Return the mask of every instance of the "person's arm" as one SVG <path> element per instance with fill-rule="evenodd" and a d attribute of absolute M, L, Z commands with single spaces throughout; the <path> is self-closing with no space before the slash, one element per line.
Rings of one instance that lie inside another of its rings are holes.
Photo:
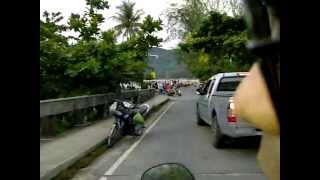
<path fill-rule="evenodd" d="M 269 92 L 259 67 L 259 63 L 255 63 L 249 72 L 249 75 L 244 79 L 242 81 L 236 90 L 234 99 L 235 105 L 235 112 L 238 116 L 254 125 L 256 127 L 262 130 L 262 142 L 261 140 L 258 156 L 259 163 L 261 167 L 264 172 L 270 179 L 275 180 L 280 180 L 280 128 L 278 118 L 275 111 Z"/>

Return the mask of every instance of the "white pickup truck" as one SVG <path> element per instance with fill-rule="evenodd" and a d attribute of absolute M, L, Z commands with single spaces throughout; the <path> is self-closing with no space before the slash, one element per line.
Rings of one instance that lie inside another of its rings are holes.
<path fill-rule="evenodd" d="M 198 125 L 202 125 L 209 124 L 213 132 L 213 144 L 216 148 L 220 148 L 224 147 L 226 140 L 229 140 L 235 138 L 247 136 L 261 136 L 261 131 L 257 129 L 250 124 L 242 120 L 233 113 L 234 106 L 233 101 L 233 96 L 236 89 L 239 84 L 244 77 L 249 74 L 245 72 L 231 72 L 229 73 L 220 73 L 213 76 L 206 83 L 203 88 L 197 89 L 197 92 L 200 96 L 196 104 L 197 122 Z"/>

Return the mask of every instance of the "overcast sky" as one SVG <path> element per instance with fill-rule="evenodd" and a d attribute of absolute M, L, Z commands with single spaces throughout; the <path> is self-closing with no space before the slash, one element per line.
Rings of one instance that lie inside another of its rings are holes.
<path fill-rule="evenodd" d="M 64 19 L 64 23 L 66 23 L 68 18 L 72 13 L 76 13 L 81 14 L 85 11 L 85 0 L 40 0 L 40 17 L 42 17 L 42 13 L 46 10 L 49 12 L 61 12 L 65 18 Z M 141 9 L 145 12 L 144 16 L 149 15 L 156 19 L 158 19 L 163 11 L 172 3 L 179 3 L 183 0 L 131 0 L 136 3 L 135 8 L 137 9 Z M 116 6 L 121 4 L 122 0 L 108 0 L 110 8 L 104 11 L 103 14 L 106 19 L 104 24 L 102 26 L 103 29 L 112 27 L 116 25 L 116 22 L 109 18 L 114 15 L 117 11 Z M 163 48 L 170 49 L 175 47 L 180 40 L 173 40 L 168 42 L 165 42 L 161 44 Z M 167 35 L 165 28 L 160 32 L 159 32 L 158 36 L 164 39 L 168 36 Z"/>

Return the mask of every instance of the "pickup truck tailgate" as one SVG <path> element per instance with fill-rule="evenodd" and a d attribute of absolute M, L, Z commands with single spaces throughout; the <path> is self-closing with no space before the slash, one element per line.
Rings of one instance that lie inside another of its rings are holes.
<path fill-rule="evenodd" d="M 236 126 L 239 128 L 251 128 L 259 130 L 260 129 L 255 128 L 252 124 L 238 117 L 237 120 Z"/>

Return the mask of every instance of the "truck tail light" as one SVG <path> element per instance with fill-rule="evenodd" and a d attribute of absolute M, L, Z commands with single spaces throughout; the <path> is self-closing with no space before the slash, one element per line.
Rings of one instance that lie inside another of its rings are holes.
<path fill-rule="evenodd" d="M 233 98 L 230 98 L 229 101 L 229 103 L 227 111 L 228 115 L 227 113 L 227 119 L 229 124 L 235 124 L 237 122 L 237 118 L 234 113 L 234 103 Z"/>
<path fill-rule="evenodd" d="M 236 116 L 232 115 L 228 115 L 228 123 L 230 124 L 234 124 L 238 121 L 237 120 Z"/>

